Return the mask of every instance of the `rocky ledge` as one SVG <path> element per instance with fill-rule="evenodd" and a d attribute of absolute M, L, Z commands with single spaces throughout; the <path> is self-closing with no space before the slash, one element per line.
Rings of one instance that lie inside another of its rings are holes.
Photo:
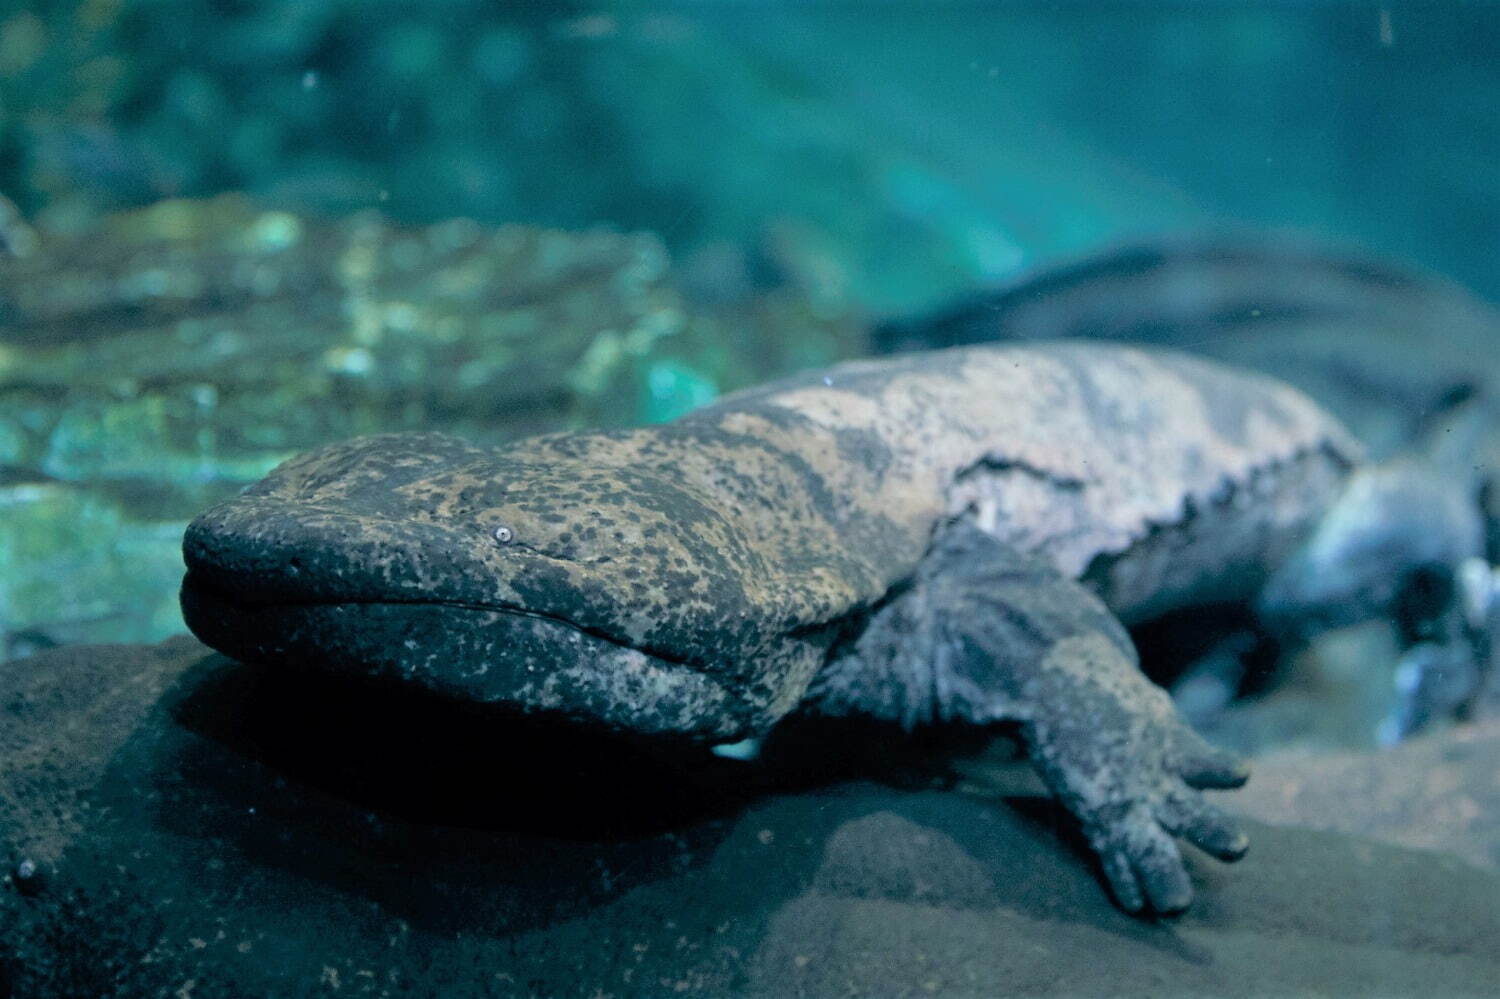
<path fill-rule="evenodd" d="M 160 645 L 58 648 L 0 666 L 0 841 L 10 873 L 0 888 L 0 994 L 19 997 L 118 996 L 850 996 L 1402 994 L 1491 995 L 1500 975 L 1500 874 L 1457 857 L 1299 825 L 1316 770 L 1265 768 L 1257 806 L 1285 827 L 1251 824 L 1252 854 L 1235 867 L 1192 863 L 1199 901 L 1181 919 L 1143 923 L 1112 909 L 1081 847 L 1056 831 L 1066 821 L 1024 776 L 994 765 L 987 794 L 927 783 L 916 787 L 769 773 L 761 766 L 653 747 L 615 745 L 396 693 L 241 666 L 184 637 Z M 1370 813 L 1358 826 L 1385 836 L 1402 823 Z M 1469 796 L 1496 828 L 1496 797 Z M 1494 744 L 1463 735 L 1451 744 L 1493 754 Z M 1388 780 L 1420 783 L 1421 773 L 1395 766 Z M 1494 781 L 1494 765 L 1464 771 L 1471 780 Z M 1334 785 L 1351 779 L 1330 763 Z"/>

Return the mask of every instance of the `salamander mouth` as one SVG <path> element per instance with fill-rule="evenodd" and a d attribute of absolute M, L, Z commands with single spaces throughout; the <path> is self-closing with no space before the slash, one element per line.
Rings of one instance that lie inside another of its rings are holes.
<path fill-rule="evenodd" d="M 677 661 L 647 652 L 538 611 L 444 599 L 314 599 L 263 592 L 251 598 L 226 591 L 191 571 L 181 590 L 182 614 L 191 631 L 209 646 L 235 659 L 287 668 L 303 668 L 409 684 L 464 701 L 501 705 L 527 713 L 559 714 L 574 721 L 645 734 L 683 734 L 710 739 L 741 737 L 732 693 L 717 679 Z"/>
<path fill-rule="evenodd" d="M 639 648 L 599 629 L 590 628 L 564 616 L 502 603 L 473 601 L 450 598 L 401 597 L 339 598 L 321 599 L 305 595 L 272 595 L 246 596 L 234 594 L 200 578 L 201 574 L 190 572 L 185 576 L 182 589 L 184 603 L 189 599 L 188 592 L 193 591 L 194 599 L 207 599 L 222 607 L 231 607 L 263 615 L 288 614 L 319 608 L 371 606 L 449 608 L 456 612 L 505 615 L 534 619 L 572 630 L 623 650 L 634 650 L 658 660 L 685 668 L 693 668 L 688 661 L 658 650 Z"/>

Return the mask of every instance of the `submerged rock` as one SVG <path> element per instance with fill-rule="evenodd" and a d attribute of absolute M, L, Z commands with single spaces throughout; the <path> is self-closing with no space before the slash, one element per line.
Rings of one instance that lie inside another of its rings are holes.
<path fill-rule="evenodd" d="M 815 310 L 794 292 L 770 293 L 705 311 L 687 304 L 657 237 L 600 230 L 574 233 L 519 226 L 486 228 L 464 219 L 404 227 L 373 211 L 331 220 L 264 209 L 231 194 L 208 201 L 170 201 L 110 217 L 74 234 L 44 233 L 25 256 L 0 254 L 0 543 L 0 632 L 40 628 L 58 641 L 156 638 L 182 627 L 174 609 L 180 531 L 189 516 L 256 479 L 293 453 L 357 434 L 404 429 L 445 430 L 485 443 L 573 425 L 614 425 L 671 418 L 717 394 L 802 365 L 825 363 L 853 352 L 860 337 L 850 316 Z M 67 579 L 66 589 L 23 582 Z"/>
<path fill-rule="evenodd" d="M 1377 753 L 1342 752 L 1316 756 L 1286 752 L 1269 755 L 1257 763 L 1255 781 L 1233 800 L 1235 809 L 1271 822 L 1291 822 L 1315 828 L 1354 833 L 1413 848 L 1448 851 L 1476 865 L 1500 871 L 1500 718 L 1477 724 L 1454 726 Z"/>
<path fill-rule="evenodd" d="M 936 789 L 904 791 L 860 780 L 807 787 L 750 764 L 542 729 L 401 692 L 232 663 L 184 637 L 158 646 L 57 649 L 1 667 L 0 835 L 9 877 L 0 888 L 1 980 L 14 996 L 135 995 L 592 995 L 815 996 L 1356 993 L 1484 995 L 1500 973 L 1500 877 L 1445 855 L 1405 850 L 1342 834 L 1254 826 L 1252 855 L 1234 869 L 1193 862 L 1200 902 L 1186 917 L 1162 924 L 1133 920 L 1108 905 L 1080 845 L 1056 837 L 1062 814 L 1020 778 L 987 797 Z"/>
<path fill-rule="evenodd" d="M 808 351 L 826 361 L 853 348 L 848 321 L 758 302 L 731 316 L 695 315 L 677 290 L 665 250 L 655 236 L 599 230 L 575 233 L 518 226 L 487 228 L 462 218 L 425 226 L 401 226 L 372 211 L 329 220 L 260 209 L 242 197 L 229 195 L 208 201 L 170 201 L 111 217 L 77 235 L 52 235 L 27 257 L 0 261 L 0 408 L 6 465 L 65 480 L 153 478 L 183 490 L 203 481 L 245 480 L 285 453 L 371 430 L 446 426 L 496 438 L 571 424 L 619 424 L 644 418 L 655 361 L 672 360 L 720 389 L 760 380 Z"/>

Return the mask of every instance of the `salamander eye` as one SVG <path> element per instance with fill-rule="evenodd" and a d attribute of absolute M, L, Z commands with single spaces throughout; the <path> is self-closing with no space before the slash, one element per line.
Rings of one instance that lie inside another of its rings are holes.
<path fill-rule="evenodd" d="M 497 525 L 492 532 L 492 536 L 497 543 L 503 545 L 509 545 L 514 539 L 514 533 L 513 529 L 505 525 Z"/>

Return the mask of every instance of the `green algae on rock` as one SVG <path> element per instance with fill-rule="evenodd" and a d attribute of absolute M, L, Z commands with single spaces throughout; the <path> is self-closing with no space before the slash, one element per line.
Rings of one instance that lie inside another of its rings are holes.
<path fill-rule="evenodd" d="M 354 434 L 405 429 L 447 429 L 487 442 L 565 426 L 618 424 L 673 416 L 712 395 L 778 373 L 806 357 L 825 362 L 854 352 L 859 328 L 848 317 L 817 311 L 786 291 L 707 311 L 692 308 L 678 291 L 665 252 L 655 236 L 601 230 L 577 234 L 515 226 L 487 229 L 465 220 L 402 227 L 372 212 L 329 221 L 259 208 L 240 196 L 169 202 L 105 218 L 81 233 L 43 233 L 32 253 L 0 259 L 0 489 L 60 489 L 132 530 L 169 531 L 208 502 L 227 497 L 294 452 Z M 104 546 L 82 544 L 67 524 L 38 525 L 22 545 L 14 519 L 0 527 L 0 580 L 57 574 L 45 560 L 14 561 L 11 550 L 54 551 L 84 605 L 116 620 L 128 617 Z M 58 616 L 9 583 L 0 585 L 0 625 L 9 630 L 40 625 Z M 155 637 L 172 629 L 122 631 L 105 622 L 62 630 L 65 638 Z"/>

